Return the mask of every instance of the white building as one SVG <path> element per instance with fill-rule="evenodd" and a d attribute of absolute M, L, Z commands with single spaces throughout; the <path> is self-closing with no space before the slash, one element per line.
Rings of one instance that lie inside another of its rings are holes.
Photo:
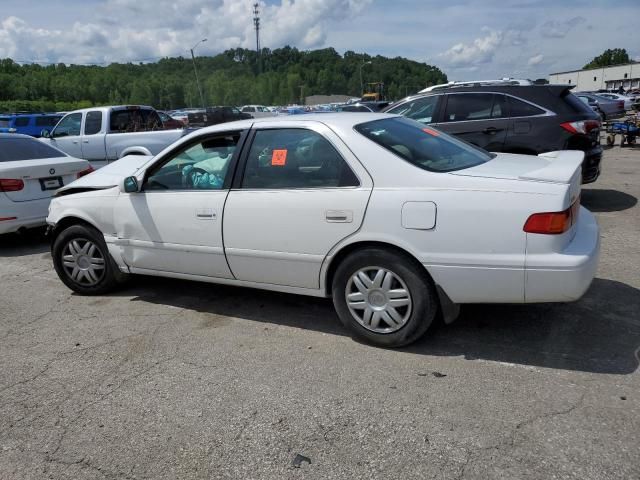
<path fill-rule="evenodd" d="M 550 74 L 549 81 L 552 84 L 565 84 L 576 85 L 575 91 L 595 91 L 601 89 L 605 89 L 609 90 L 618 88 L 622 85 L 625 90 L 640 88 L 640 63 L 626 64 L 606 67 L 584 70 L 577 70 Z"/>

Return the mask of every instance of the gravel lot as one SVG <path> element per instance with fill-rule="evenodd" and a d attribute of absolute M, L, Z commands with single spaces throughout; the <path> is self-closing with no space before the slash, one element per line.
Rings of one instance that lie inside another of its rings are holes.
<path fill-rule="evenodd" d="M 47 243 L 39 236 L 0 238 L 0 479 L 101 479 L 140 478 L 157 479 L 224 478 L 234 479 L 427 478 L 631 479 L 640 477 L 640 210 L 640 149 L 607 149 L 601 179 L 583 191 L 583 203 L 597 214 L 602 230 L 602 258 L 597 278 L 586 296 L 575 304 L 523 306 L 466 306 L 458 322 L 438 328 L 413 347 L 392 352 L 354 342 L 341 327 L 328 300 L 171 280 L 140 278 L 115 295 L 88 298 L 74 295 L 58 280 L 52 268 Z M 298 453 L 309 458 L 312 463 L 291 464 Z"/>

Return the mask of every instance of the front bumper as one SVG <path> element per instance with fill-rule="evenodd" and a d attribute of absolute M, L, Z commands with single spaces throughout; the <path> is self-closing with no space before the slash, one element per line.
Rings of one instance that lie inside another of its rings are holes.
<path fill-rule="evenodd" d="M 588 289 L 596 273 L 598 263 L 600 247 L 599 227 L 592 213 L 583 207 L 581 207 L 575 235 L 573 239 L 562 252 L 545 255 L 536 255 L 536 259 L 533 265 L 528 264 L 525 270 L 525 303 L 554 302 L 567 302 L 579 299 Z"/>

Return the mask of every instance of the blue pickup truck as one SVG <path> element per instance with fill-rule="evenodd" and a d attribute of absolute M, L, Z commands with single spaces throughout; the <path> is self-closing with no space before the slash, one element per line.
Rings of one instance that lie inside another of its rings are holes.
<path fill-rule="evenodd" d="M 0 133 L 18 133 L 28 135 L 35 137 L 40 137 L 43 129 L 52 130 L 57 123 L 62 118 L 62 114 L 36 113 L 26 114 L 0 114 Z"/>

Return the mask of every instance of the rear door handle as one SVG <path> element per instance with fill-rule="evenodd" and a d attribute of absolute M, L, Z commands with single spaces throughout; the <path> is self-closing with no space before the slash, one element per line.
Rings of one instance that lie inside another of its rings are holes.
<path fill-rule="evenodd" d="M 325 217 L 327 222 L 332 223 L 351 223 L 353 220 L 353 212 L 348 210 L 330 210 L 325 212 Z"/>

